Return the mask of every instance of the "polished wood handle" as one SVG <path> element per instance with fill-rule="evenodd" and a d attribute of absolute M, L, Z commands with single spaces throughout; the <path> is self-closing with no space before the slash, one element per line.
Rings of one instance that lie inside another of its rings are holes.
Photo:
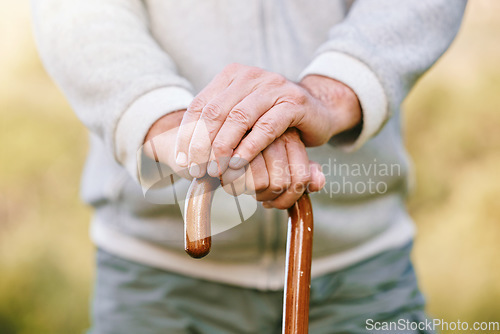
<path fill-rule="evenodd" d="M 286 260 L 286 275 L 284 295 L 283 322 L 282 333 L 287 334 L 304 334 L 308 333 L 309 308 L 309 303 L 311 275 L 313 229 L 313 219 L 312 206 L 308 194 L 304 193 L 294 205 L 287 210 L 289 215 Z"/>
<path fill-rule="evenodd" d="M 210 217 L 212 200 L 216 189 L 220 184 L 220 179 L 207 176 L 200 178 L 194 179 L 189 187 L 186 200 L 185 213 L 184 233 L 185 237 L 185 250 L 192 258 L 201 258 L 205 256 L 210 252 L 211 244 L 211 228 Z"/>

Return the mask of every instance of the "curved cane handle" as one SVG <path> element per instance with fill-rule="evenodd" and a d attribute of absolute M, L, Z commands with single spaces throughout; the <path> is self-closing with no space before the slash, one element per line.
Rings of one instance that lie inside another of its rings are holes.
<path fill-rule="evenodd" d="M 193 180 L 188 190 L 185 209 L 185 222 L 184 226 L 185 242 L 185 250 L 192 258 L 201 258 L 205 256 L 210 252 L 211 244 L 211 225 L 210 221 L 211 207 L 214 193 L 216 189 L 220 184 L 219 178 L 213 178 L 207 175 L 201 178 Z"/>

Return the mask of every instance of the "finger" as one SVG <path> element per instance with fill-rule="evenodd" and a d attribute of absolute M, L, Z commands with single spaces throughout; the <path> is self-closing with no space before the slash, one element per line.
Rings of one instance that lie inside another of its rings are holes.
<path fill-rule="evenodd" d="M 195 128 L 198 117 L 197 113 L 189 113 L 186 111 L 180 124 L 176 139 L 175 146 L 175 160 L 176 164 L 180 167 L 186 168 L 188 165 L 188 157 L 187 155 L 190 139 Z"/>
<path fill-rule="evenodd" d="M 255 194 L 263 191 L 269 187 L 269 175 L 267 170 L 265 161 L 261 152 L 247 167 L 246 178 L 246 189 L 245 193 L 251 195 L 255 195 Z"/>
<path fill-rule="evenodd" d="M 221 179 L 221 184 L 224 190 L 229 194 L 234 196 L 238 196 L 241 194 L 245 193 L 246 188 L 245 187 L 245 167 L 238 170 L 228 169 L 222 174 Z"/>
<path fill-rule="evenodd" d="M 162 163 L 168 167 L 167 171 L 163 171 L 160 173 L 167 173 L 172 172 L 183 178 L 191 179 L 191 177 L 185 168 L 181 168 L 175 164 L 174 152 L 171 148 L 172 144 L 175 140 L 177 132 L 176 128 L 165 132 L 159 134 L 148 140 L 142 147 L 143 152 L 149 157 L 154 160 Z M 162 169 L 161 168 L 158 164 L 158 169 Z"/>
<path fill-rule="evenodd" d="M 214 154 L 213 150 L 214 149 L 210 150 L 210 156 L 209 161 L 207 167 L 207 172 L 210 176 L 215 177 L 220 177 L 218 165 Z"/>
<path fill-rule="evenodd" d="M 320 191 L 324 187 L 326 180 L 325 176 L 321 170 L 321 165 L 316 162 L 309 161 L 309 165 L 311 173 L 311 180 L 307 187 L 307 192 L 310 193 Z M 287 192 L 283 194 L 274 200 L 265 202 L 262 203 L 265 208 L 271 208 L 286 209 L 290 207 L 297 201 L 300 196 L 288 196 L 288 189 Z"/>
<path fill-rule="evenodd" d="M 189 145 L 198 120 L 200 117 L 203 109 L 208 102 L 217 94 L 222 91 L 230 85 L 232 81 L 232 76 L 224 71 L 214 77 L 214 78 L 193 100 L 184 114 L 181 124 L 179 128 L 179 132 L 177 136 L 175 154 L 176 160 L 176 164 L 182 167 L 188 167 L 188 159 Z"/>
<path fill-rule="evenodd" d="M 251 129 L 255 122 L 275 104 L 276 100 L 273 96 L 275 95 L 270 90 L 258 89 L 251 93 L 233 107 L 216 136 L 213 142 L 213 148 L 215 155 L 218 160 L 222 173 L 228 166 L 226 157 L 231 157 L 233 152 L 247 132 Z M 252 160 L 248 160 L 239 164 L 238 167 L 242 167 Z M 235 163 L 236 157 L 232 162 Z"/>
<path fill-rule="evenodd" d="M 193 132 L 189 146 L 188 161 L 188 165 L 191 166 L 194 164 L 202 166 L 207 162 L 211 151 L 212 143 L 231 110 L 253 90 L 253 83 L 247 81 L 235 80 L 225 89 L 210 100 L 203 108 L 199 119 Z M 191 176 L 200 177 L 204 175 L 206 171 L 202 168 L 195 169 L 199 174 Z"/>
<path fill-rule="evenodd" d="M 309 161 L 310 170 L 311 174 L 311 180 L 308 186 L 307 187 L 307 192 L 311 193 L 314 192 L 320 191 L 324 186 L 326 182 L 326 178 L 322 171 L 321 165 L 317 162 Z"/>
<path fill-rule="evenodd" d="M 269 176 L 269 187 L 265 190 L 256 194 L 256 199 L 259 201 L 269 201 L 275 199 L 285 191 L 287 190 L 291 182 L 288 161 L 285 144 L 281 139 L 274 141 L 268 148 L 266 148 L 262 154 L 264 158 Z"/>
<path fill-rule="evenodd" d="M 308 156 L 304 145 L 300 139 L 297 130 L 293 129 L 289 129 L 282 137 L 285 144 L 288 161 L 291 177 L 291 182 L 290 187 L 279 196 L 267 204 L 279 209 L 286 209 L 292 206 L 297 201 L 307 188 L 308 185 L 311 179 L 311 175 Z"/>
<path fill-rule="evenodd" d="M 293 119 L 293 114 L 289 103 L 281 103 L 273 107 L 255 122 L 249 134 L 245 137 L 234 151 L 233 156 L 236 159 L 231 159 L 229 166 L 235 169 L 240 168 L 247 161 L 252 161 L 258 153 L 262 151 L 276 139 L 281 136 L 292 123 Z"/>

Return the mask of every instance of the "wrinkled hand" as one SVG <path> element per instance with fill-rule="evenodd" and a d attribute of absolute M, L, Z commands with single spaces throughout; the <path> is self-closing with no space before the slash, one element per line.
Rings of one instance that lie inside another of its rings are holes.
<path fill-rule="evenodd" d="M 325 178 L 318 163 L 309 161 L 305 148 L 296 129 L 291 128 L 256 156 L 248 165 L 237 170 L 229 168 L 220 176 L 225 191 L 232 195 L 238 195 L 244 193 L 252 195 L 259 201 L 263 201 L 265 207 L 273 207 L 281 209 L 286 209 L 294 204 L 304 191 L 313 192 L 319 191 L 325 183 Z M 184 111 L 169 114 L 156 121 L 150 129 L 145 139 L 145 143 L 150 143 L 144 146 L 148 156 L 169 166 L 175 173 L 184 178 L 191 179 L 191 175 L 183 168 L 176 165 L 174 157 L 174 148 L 172 144 L 175 140 Z"/>
<path fill-rule="evenodd" d="M 288 130 L 260 153 L 251 161 L 249 165 L 238 170 L 228 169 L 224 172 L 221 178 L 224 189 L 230 194 L 237 195 L 244 193 L 255 195 L 256 199 L 263 202 L 264 207 L 271 208 L 286 209 L 292 206 L 306 190 L 309 193 L 318 191 L 325 185 L 325 178 L 318 163 L 309 161 L 304 145 L 301 140 L 297 130 L 292 128 Z"/>
<path fill-rule="evenodd" d="M 220 176 L 229 166 L 234 169 L 240 169 L 254 158 L 289 128 L 294 127 L 300 131 L 300 137 L 306 146 L 316 146 L 324 144 L 334 135 L 349 129 L 360 122 L 361 116 L 358 98 L 350 88 L 335 80 L 319 76 L 308 76 L 299 84 L 290 81 L 280 75 L 257 68 L 236 64 L 228 66 L 207 85 L 195 98 L 184 115 L 177 138 L 176 149 L 176 163 L 181 167 L 189 167 L 189 173 L 194 177 L 200 177 L 206 173 L 209 160 L 208 173 L 213 176 Z"/>

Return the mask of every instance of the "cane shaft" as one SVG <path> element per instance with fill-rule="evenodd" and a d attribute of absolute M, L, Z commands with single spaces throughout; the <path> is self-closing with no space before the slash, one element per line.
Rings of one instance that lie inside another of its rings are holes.
<path fill-rule="evenodd" d="M 283 324 L 283 334 L 308 334 L 309 304 L 311 273 L 313 230 L 313 219 L 311 202 L 308 195 L 304 194 L 288 211 L 289 215 L 288 228 L 286 267 L 286 275 L 284 299 Z"/>

